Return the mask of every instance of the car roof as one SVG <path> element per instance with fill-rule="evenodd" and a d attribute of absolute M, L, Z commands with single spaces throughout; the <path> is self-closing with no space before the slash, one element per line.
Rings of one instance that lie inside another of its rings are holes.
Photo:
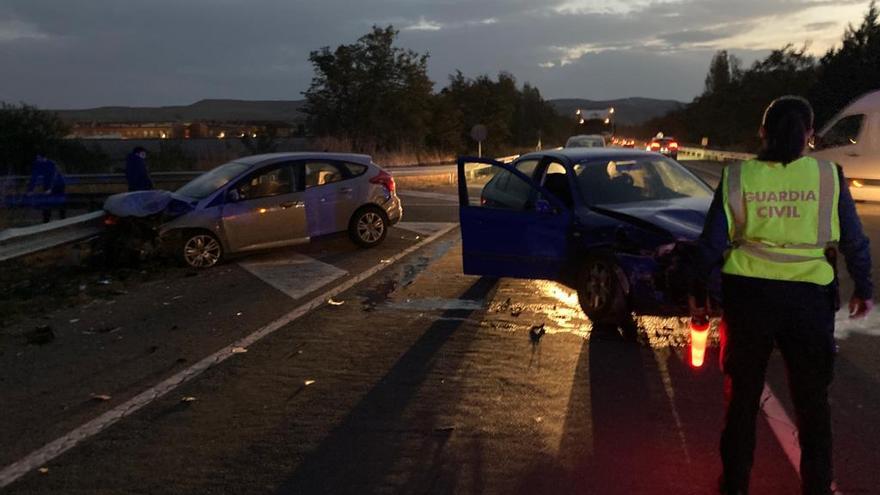
<path fill-rule="evenodd" d="M 249 156 L 239 158 L 233 161 L 248 165 L 256 165 L 289 160 L 302 160 L 306 159 L 325 160 L 333 160 L 346 161 L 368 165 L 372 162 L 371 156 L 363 154 L 323 152 L 283 152 L 279 153 L 272 153 Z"/>
<path fill-rule="evenodd" d="M 534 152 L 522 155 L 519 159 L 526 158 L 538 158 L 547 156 L 561 160 L 567 160 L 573 162 L 579 162 L 585 160 L 611 159 L 616 160 L 655 157 L 660 156 L 656 153 L 626 148 L 566 148 Z"/>
<path fill-rule="evenodd" d="M 594 134 L 586 135 L 583 134 L 579 135 L 574 135 L 568 138 L 568 140 L 575 139 L 583 138 L 600 139 L 604 140 L 604 137 L 600 135 Z"/>

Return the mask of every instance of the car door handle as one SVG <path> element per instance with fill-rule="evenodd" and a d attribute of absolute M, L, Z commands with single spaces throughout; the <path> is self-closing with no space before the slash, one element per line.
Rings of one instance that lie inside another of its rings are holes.
<path fill-rule="evenodd" d="M 348 194 L 352 192 L 353 190 L 352 188 L 348 187 L 344 187 L 339 189 L 339 192 L 343 194 Z"/>
<path fill-rule="evenodd" d="M 848 152 L 844 155 L 851 157 L 856 157 L 860 156 L 859 153 L 853 152 Z"/>
<path fill-rule="evenodd" d="M 303 208 L 305 205 L 303 201 L 288 201 L 290 202 L 285 202 L 280 205 L 282 209 L 287 209 L 292 207 L 299 208 Z"/>

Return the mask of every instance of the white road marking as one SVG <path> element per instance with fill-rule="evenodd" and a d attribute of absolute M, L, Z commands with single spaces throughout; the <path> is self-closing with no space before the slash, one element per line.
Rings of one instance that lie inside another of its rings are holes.
<path fill-rule="evenodd" d="M 349 273 L 334 266 L 298 253 L 278 253 L 255 258 L 251 258 L 239 263 L 240 266 L 273 287 L 294 299 L 298 299 Z"/>
<path fill-rule="evenodd" d="M 247 336 L 234 342 L 165 380 L 55 440 L 32 452 L 23 458 L 7 466 L 0 471 L 0 488 L 7 486 L 29 472 L 46 464 L 83 441 L 97 434 L 122 419 L 134 413 L 178 387 L 197 377 L 201 373 L 235 355 L 232 350 L 238 346 L 245 349 L 323 304 L 329 299 L 371 277 L 408 255 L 434 241 L 458 226 L 451 224 L 440 230 L 436 234 L 388 259 L 386 263 L 380 263 L 321 294 Z"/>
<path fill-rule="evenodd" d="M 838 339 L 846 339 L 855 333 L 871 336 L 880 336 L 880 311 L 874 310 L 864 318 L 858 319 L 850 319 L 848 311 L 845 307 L 836 313 L 835 318 L 835 337 Z"/>
<path fill-rule="evenodd" d="M 424 235 L 433 235 L 443 230 L 452 225 L 456 225 L 455 223 L 441 222 L 401 222 L 396 225 L 397 227 Z"/>
<path fill-rule="evenodd" d="M 457 203 L 459 199 L 457 195 L 423 191 L 399 191 L 398 195 L 415 197 L 424 198 L 437 199 L 444 200 Z"/>
<path fill-rule="evenodd" d="M 798 431 L 794 422 L 786 413 L 784 408 L 772 391 L 769 386 L 765 383 L 761 402 L 761 406 L 767 419 L 767 421 L 783 450 L 800 478 L 800 471 L 799 466 L 801 455 L 798 438 Z M 835 494 L 842 495 L 844 494 L 837 488 L 836 483 L 832 482 L 832 489 Z"/>

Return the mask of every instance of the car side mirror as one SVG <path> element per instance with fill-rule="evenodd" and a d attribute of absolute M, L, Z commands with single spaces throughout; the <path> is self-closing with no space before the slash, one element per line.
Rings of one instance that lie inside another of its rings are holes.
<path fill-rule="evenodd" d="M 822 149 L 822 140 L 821 136 L 817 135 L 812 135 L 808 142 L 808 145 L 811 150 L 818 150 Z"/>
<path fill-rule="evenodd" d="M 227 200 L 230 202 L 236 202 L 240 201 L 241 197 L 241 196 L 237 189 L 233 188 L 234 189 L 230 189 L 227 193 Z"/>

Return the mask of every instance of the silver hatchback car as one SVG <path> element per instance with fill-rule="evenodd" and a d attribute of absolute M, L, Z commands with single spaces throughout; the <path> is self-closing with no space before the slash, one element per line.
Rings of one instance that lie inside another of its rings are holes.
<path fill-rule="evenodd" d="M 303 243 L 315 237 L 347 230 L 351 240 L 362 247 L 376 246 L 384 240 L 388 228 L 402 219 L 402 208 L 392 175 L 373 163 L 368 155 L 327 153 L 274 153 L 241 158 L 217 167 L 194 179 L 174 192 L 145 191 L 119 194 L 107 199 L 104 209 L 111 215 L 123 216 L 127 205 L 157 205 L 146 211 L 148 215 L 160 208 L 164 219 L 158 229 L 159 239 L 191 267 L 204 268 L 216 265 L 224 255 Z M 163 193 L 164 197 L 148 196 Z"/>

